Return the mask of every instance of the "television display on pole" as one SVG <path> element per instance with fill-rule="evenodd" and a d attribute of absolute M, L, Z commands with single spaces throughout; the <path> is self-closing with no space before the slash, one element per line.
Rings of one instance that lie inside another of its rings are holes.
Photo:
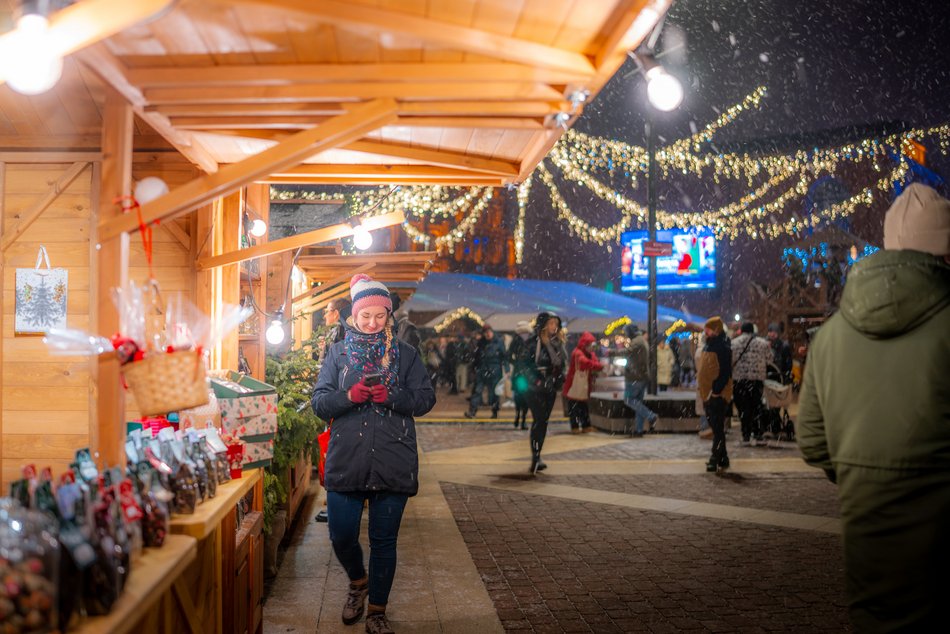
<path fill-rule="evenodd" d="M 657 290 L 690 290 L 716 288 L 716 241 L 713 231 L 707 227 L 692 227 L 687 229 L 657 230 L 657 242 L 672 243 L 672 255 L 657 257 Z M 648 240 L 648 232 L 644 230 L 624 232 L 621 237 L 621 291 L 648 291 L 648 260 L 643 254 L 643 243 Z"/>

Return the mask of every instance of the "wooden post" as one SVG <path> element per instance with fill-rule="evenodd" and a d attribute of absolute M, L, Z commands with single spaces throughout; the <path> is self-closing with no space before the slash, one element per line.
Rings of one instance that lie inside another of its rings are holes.
<path fill-rule="evenodd" d="M 2 306 L 0 306 L 0 477 L 2 477 L 3 469 L 3 399 L 3 374 L 2 370 L 3 350 L 3 339 L 4 311 Z M 0 239 L 4 237 L 5 219 L 5 163 L 0 162 Z M 5 256 L 0 252 L 0 298 L 3 298 L 4 288 L 5 266 Z"/>
<path fill-rule="evenodd" d="M 97 228 L 102 222 L 122 215 L 121 209 L 113 202 L 115 197 L 129 195 L 131 186 L 133 128 L 133 112 L 131 106 L 113 89 L 106 87 L 106 97 L 103 112 L 102 159 L 97 212 L 91 222 L 92 244 L 98 242 Z M 125 394 L 120 378 L 118 362 L 114 355 L 103 355 L 99 359 L 92 381 L 96 402 L 96 412 L 90 412 L 90 442 L 104 465 L 125 465 Z M 122 233 L 98 243 L 97 257 L 91 261 L 90 284 L 90 308 L 95 311 L 95 326 L 97 334 L 108 337 L 119 331 L 119 317 L 110 297 L 112 288 L 125 286 L 128 280 L 129 234 Z"/>
<path fill-rule="evenodd" d="M 234 251 L 240 249 L 241 219 L 243 208 L 244 194 L 240 190 L 223 199 L 222 215 L 220 221 L 220 242 L 215 245 L 216 254 Z M 241 264 L 237 263 L 221 267 L 220 285 L 217 296 L 212 298 L 216 306 L 218 312 L 222 304 L 238 304 L 240 300 L 240 274 Z M 221 341 L 220 367 L 224 369 L 238 370 L 238 343 L 239 337 L 237 331 L 233 331 Z"/>

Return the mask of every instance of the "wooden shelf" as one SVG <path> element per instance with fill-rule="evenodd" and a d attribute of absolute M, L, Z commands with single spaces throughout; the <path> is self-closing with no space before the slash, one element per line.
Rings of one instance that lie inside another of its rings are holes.
<path fill-rule="evenodd" d="M 81 626 L 71 631 L 80 634 L 124 634 L 131 631 L 148 611 L 176 581 L 196 558 L 197 542 L 195 538 L 184 535 L 167 535 L 164 545 L 160 548 L 145 549 L 142 555 L 132 562 L 131 572 L 122 594 L 108 615 L 90 618 L 82 622 Z"/>
<path fill-rule="evenodd" d="M 259 344 L 260 339 L 260 335 L 248 334 L 239 335 L 239 341 L 246 342 L 258 342 Z"/>
<path fill-rule="evenodd" d="M 171 521 L 171 533 L 187 535 L 201 540 L 213 533 L 220 524 L 225 516 L 234 509 L 239 500 L 250 491 L 261 477 L 261 469 L 251 469 L 243 471 L 243 477 L 218 486 L 217 492 L 215 497 L 198 505 L 194 514 L 190 515 L 173 515 Z"/>

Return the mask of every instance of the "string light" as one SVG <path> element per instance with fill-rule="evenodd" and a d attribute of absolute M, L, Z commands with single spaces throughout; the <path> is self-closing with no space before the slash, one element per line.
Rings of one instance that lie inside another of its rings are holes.
<path fill-rule="evenodd" d="M 517 264 L 523 263 L 523 255 L 525 235 L 525 226 L 526 210 L 532 184 L 533 176 L 529 176 L 527 180 L 518 187 L 517 196 L 519 211 L 514 237 L 515 247 L 515 259 Z"/>
<path fill-rule="evenodd" d="M 479 327 L 483 326 L 485 322 L 478 314 L 463 306 L 456 309 L 444 317 L 434 328 L 437 333 L 441 333 L 452 323 L 463 318 L 467 318 L 475 321 Z"/>
<path fill-rule="evenodd" d="M 612 322 L 611 322 L 605 327 L 604 331 L 605 335 L 610 336 L 616 329 L 634 322 L 627 316 L 624 316 Z"/>

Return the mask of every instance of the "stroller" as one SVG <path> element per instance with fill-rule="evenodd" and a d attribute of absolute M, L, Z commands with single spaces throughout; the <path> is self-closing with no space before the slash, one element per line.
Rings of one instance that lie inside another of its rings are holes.
<path fill-rule="evenodd" d="M 767 416 L 767 425 L 766 432 L 781 440 L 794 441 L 795 437 L 794 423 L 790 417 L 787 408 L 791 404 L 793 393 L 791 383 L 785 383 L 778 367 L 773 364 L 769 364 L 767 372 L 767 378 L 764 382 L 764 395 L 768 409 Z"/>

